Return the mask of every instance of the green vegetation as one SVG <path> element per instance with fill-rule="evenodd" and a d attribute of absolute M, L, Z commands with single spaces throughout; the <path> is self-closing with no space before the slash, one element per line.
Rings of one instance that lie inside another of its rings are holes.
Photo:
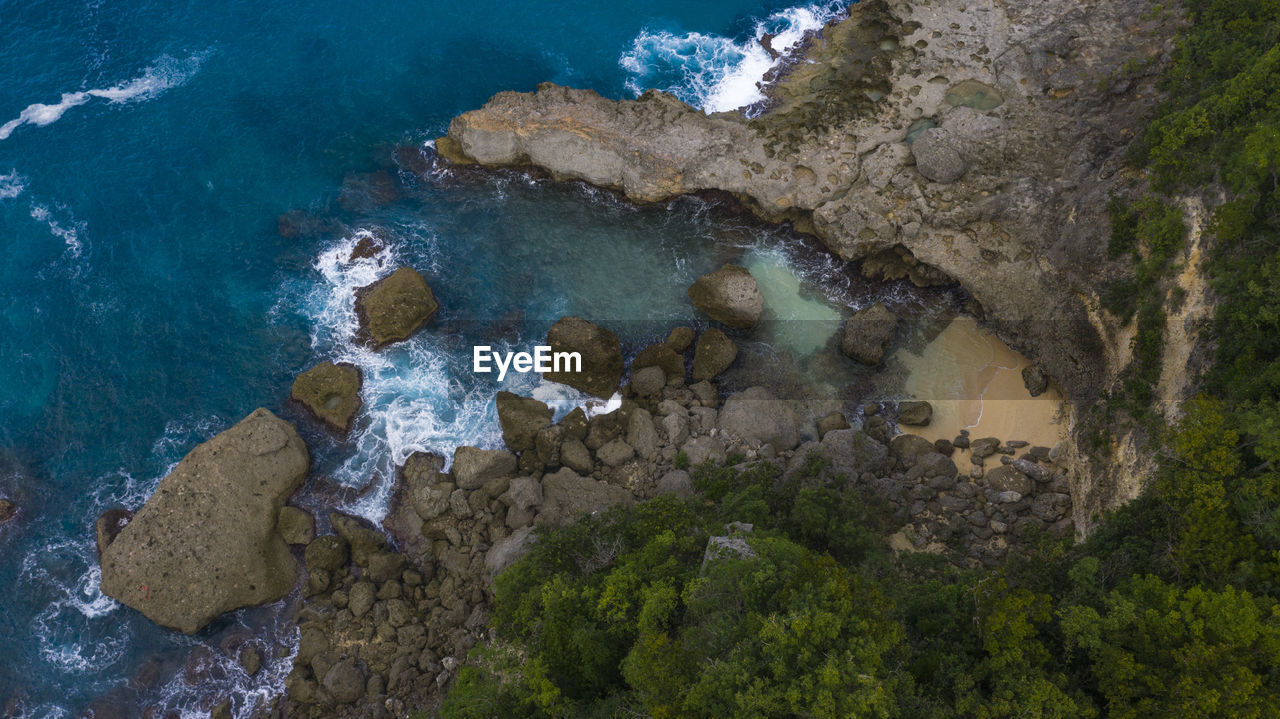
<path fill-rule="evenodd" d="M 668 496 L 540 535 L 533 551 L 497 580 L 493 625 L 498 640 L 474 654 L 443 709 L 446 717 L 963 717 L 1260 718 L 1280 714 L 1280 0 L 1188 0 L 1190 19 L 1163 83 L 1168 97 L 1133 150 L 1131 161 L 1149 173 L 1152 191 L 1136 201 L 1112 200 L 1110 254 L 1132 261 L 1132 277 L 1109 287 L 1104 303 L 1115 315 L 1136 319 L 1135 362 L 1118 395 L 1125 406 L 1141 408 L 1153 399 L 1165 313 L 1162 286 L 1186 237 L 1180 193 L 1202 196 L 1210 209 L 1208 268 L 1220 300 L 1212 331 L 1219 359 L 1203 381 L 1208 394 L 1187 404 L 1182 421 L 1160 434 L 1160 471 L 1142 496 L 1112 513 L 1086 543 L 1052 542 L 1011 557 L 996 570 L 961 570 L 935 555 L 890 552 L 883 538 L 896 523 L 873 497 L 816 482 L 817 465 L 786 483 L 764 464 L 742 472 L 701 466 L 693 471 L 698 494 L 683 503 Z M 710 538 L 727 536 L 741 544 L 706 560 Z M 753 531 L 733 533 L 732 522 L 752 523 Z"/>
<path fill-rule="evenodd" d="M 542 534 L 529 555 L 498 577 L 493 624 L 500 641 L 474 654 L 443 709 L 448 718 L 555 717 L 1264 717 L 1280 715 L 1280 473 L 1247 474 L 1245 451 L 1217 399 L 1191 402 L 1185 419 L 1168 435 L 1169 458 L 1155 484 L 1082 545 L 1049 542 L 993 571 L 960 570 L 939 556 L 891 553 L 883 538 L 894 524 L 887 506 L 856 490 L 819 484 L 820 462 L 811 462 L 799 477 L 785 483 L 767 462 L 742 471 L 704 465 L 694 469 L 697 496 L 685 501 L 664 497 Z M 1280 441 L 1262 452 L 1280 458 Z"/>

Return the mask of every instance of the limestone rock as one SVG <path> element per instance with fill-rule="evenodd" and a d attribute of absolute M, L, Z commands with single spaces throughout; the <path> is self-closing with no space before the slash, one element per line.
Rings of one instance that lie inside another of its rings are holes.
<path fill-rule="evenodd" d="M 618 467 L 624 464 L 635 456 L 635 450 L 621 438 L 617 438 L 612 440 L 604 445 L 597 451 L 597 455 L 600 461 L 611 467 Z"/>
<path fill-rule="evenodd" d="M 580 476 L 571 469 L 564 468 L 543 478 L 544 501 L 541 511 L 542 520 L 553 525 L 565 524 L 584 514 L 592 514 L 619 505 L 629 506 L 633 501 L 631 493 L 624 488 Z"/>
<path fill-rule="evenodd" d="M 509 507 L 513 507 L 520 510 L 527 510 L 541 505 L 543 501 L 543 492 L 541 484 L 537 481 L 529 477 L 519 477 L 512 480 L 506 492 L 501 495 L 500 500 Z"/>
<path fill-rule="evenodd" d="M 718 426 L 720 431 L 747 442 L 760 445 L 771 444 L 775 450 L 782 451 L 793 449 L 800 443 L 799 420 L 795 413 L 785 401 L 777 399 L 767 390 L 761 387 L 752 387 L 728 397 L 719 413 Z"/>
<path fill-rule="evenodd" d="M 358 668 L 353 660 L 343 660 L 333 665 L 324 676 L 322 684 L 337 703 L 342 704 L 349 704 L 354 702 L 364 695 L 366 682 L 363 672 Z"/>
<path fill-rule="evenodd" d="M 549 330 L 546 343 L 554 353 L 563 352 L 578 352 L 581 357 L 581 372 L 550 372 L 543 375 L 547 380 L 565 384 L 597 397 L 608 399 L 615 393 L 620 383 L 623 372 L 623 361 L 620 341 L 614 333 L 579 317 L 568 316 L 562 318 Z"/>
<path fill-rule="evenodd" d="M 579 440 L 573 439 L 562 443 L 560 457 L 562 465 L 583 474 L 589 474 L 593 467 L 593 460 L 589 449 Z"/>
<path fill-rule="evenodd" d="M 553 410 L 541 401 L 500 390 L 495 399 L 499 423 L 502 429 L 503 439 L 509 450 L 516 452 L 523 452 L 534 448 L 537 432 L 550 425 L 553 417 Z"/>
<path fill-rule="evenodd" d="M 828 414 L 817 421 L 817 429 L 820 440 L 828 433 L 832 431 L 851 428 L 843 413 L 836 411 Z"/>
<path fill-rule="evenodd" d="M 503 570 L 520 559 L 528 552 L 536 538 L 532 527 L 524 527 L 515 531 L 491 547 L 485 557 L 485 568 L 491 576 L 495 576 Z"/>
<path fill-rule="evenodd" d="M 1025 386 L 1031 397 L 1036 397 L 1045 392 L 1048 388 L 1049 383 L 1048 378 L 1044 371 L 1037 366 L 1030 365 L 1022 369 L 1021 375 Z"/>
<path fill-rule="evenodd" d="M 376 349 L 406 339 L 423 326 L 436 312 L 439 305 L 425 279 L 413 268 L 401 267 L 388 276 L 357 290 L 355 307 L 360 325 L 356 338 Z"/>
<path fill-rule="evenodd" d="M 1032 479 L 1011 466 L 1003 465 L 985 473 L 985 480 L 990 488 L 999 492 L 1016 492 L 1023 495 L 1031 494 L 1033 487 Z"/>
<path fill-rule="evenodd" d="M 99 557 L 116 537 L 133 516 L 133 512 L 120 508 L 106 510 L 100 514 L 95 523 L 96 544 Z M 8 518 L 2 518 L 1 521 Z"/>
<path fill-rule="evenodd" d="M 938 128 L 926 130 L 917 137 L 910 147 L 916 162 L 917 171 L 930 181 L 945 184 L 953 183 L 966 173 L 969 166 L 948 136 Z"/>
<path fill-rule="evenodd" d="M 458 487 L 469 491 L 479 489 L 489 480 L 513 475 L 517 468 L 517 459 L 515 455 L 505 450 L 486 450 L 461 445 L 455 451 L 451 472 Z"/>
<path fill-rule="evenodd" d="M 672 494 L 680 498 L 686 498 L 692 495 L 694 490 L 689 473 L 685 470 L 675 469 L 665 474 L 658 482 L 656 488 L 657 492 L 661 494 Z"/>
<path fill-rule="evenodd" d="M 868 365 L 876 365 L 882 361 L 886 349 L 893 340 L 899 319 L 880 302 L 872 306 L 859 311 L 847 320 L 844 326 L 841 348 L 844 354 L 857 362 Z"/>
<path fill-rule="evenodd" d="M 729 368 L 737 357 L 738 351 L 736 344 L 717 328 L 709 328 L 699 337 L 695 351 L 691 376 L 695 383 L 712 379 Z"/>
<path fill-rule="evenodd" d="M 715 464 L 723 464 L 726 460 L 726 453 L 724 442 L 717 437 L 706 435 L 690 438 L 680 449 L 688 459 L 690 466 L 697 466 L 705 462 L 710 461 Z"/>
<path fill-rule="evenodd" d="M 633 372 L 630 384 L 631 389 L 637 396 L 648 398 L 658 397 L 666 384 L 666 375 L 663 369 L 657 366 L 648 366 Z"/>
<path fill-rule="evenodd" d="M 281 508 L 277 522 L 278 531 L 287 543 L 293 545 L 304 545 L 310 543 L 315 537 L 315 522 L 311 514 L 299 508 L 291 506 L 285 506 Z"/>
<path fill-rule="evenodd" d="M 672 329 L 664 343 L 675 352 L 682 353 L 686 351 L 693 342 L 695 335 L 695 331 L 691 328 L 682 326 Z"/>
<path fill-rule="evenodd" d="M 756 281 L 745 267 L 734 265 L 726 265 L 714 272 L 702 275 L 688 288 L 688 295 L 696 308 L 717 321 L 734 328 L 747 329 L 757 325 L 763 313 L 763 298 Z"/>
<path fill-rule="evenodd" d="M 293 426 L 261 408 L 231 428 L 193 449 L 160 484 L 156 491 L 102 553 L 102 591 L 164 626 L 192 634 L 226 611 L 280 599 L 295 585 L 298 567 L 276 526 L 280 509 L 305 478 L 309 463 L 309 452 Z"/>
<path fill-rule="evenodd" d="M 652 366 L 660 367 L 666 376 L 683 378 L 685 367 L 684 357 L 666 343 L 659 343 L 642 349 L 631 363 L 631 371 L 634 377 L 637 370 Z"/>
<path fill-rule="evenodd" d="M 345 363 L 324 362 L 300 374 L 292 385 L 291 398 L 302 405 L 322 422 L 343 434 L 348 433 L 352 421 L 361 406 L 360 391 L 362 384 L 362 374 L 356 366 Z"/>
<path fill-rule="evenodd" d="M 931 422 L 933 411 L 932 405 L 925 401 L 906 401 L 898 404 L 898 420 L 900 424 L 911 426 L 926 426 Z"/>

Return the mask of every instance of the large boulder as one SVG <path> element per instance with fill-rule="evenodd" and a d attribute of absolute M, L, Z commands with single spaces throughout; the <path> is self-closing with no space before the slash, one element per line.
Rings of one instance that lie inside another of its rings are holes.
<path fill-rule="evenodd" d="M 800 443 L 799 419 L 786 401 L 780 400 L 763 387 L 752 387 L 728 397 L 719 413 L 718 426 L 721 432 L 753 444 L 770 444 L 778 451 L 791 450 Z"/>
<path fill-rule="evenodd" d="M 292 425 L 259 408 L 238 424 L 194 448 L 161 483 L 154 494 L 101 553 L 101 588 L 104 593 L 139 611 L 158 624 L 192 634 L 226 611 L 280 599 L 292 589 L 297 579 L 297 565 L 277 527 L 278 514 L 289 496 L 302 484 L 309 466 L 308 450 Z"/>
<path fill-rule="evenodd" d="M 738 348 L 735 343 L 717 328 L 709 328 L 703 332 L 697 341 L 691 373 L 694 382 L 700 382 L 714 378 L 732 365 L 738 354 Z"/>
<path fill-rule="evenodd" d="M 924 130 L 913 142 L 910 149 L 915 159 L 917 170 L 928 180 L 943 184 L 954 182 L 964 175 L 968 168 L 968 164 L 954 145 L 952 139 L 943 131 L 937 128 Z"/>
<path fill-rule="evenodd" d="M 932 405 L 926 401 L 905 401 L 898 404 L 898 420 L 900 425 L 915 426 L 929 426 L 933 413 Z"/>
<path fill-rule="evenodd" d="M 893 339 L 897 328 L 898 318 L 879 302 L 872 306 L 859 311 L 847 320 L 844 327 L 841 348 L 845 355 L 862 364 L 875 365 L 882 361 L 886 348 Z"/>
<path fill-rule="evenodd" d="M 633 500 L 631 493 L 622 487 L 580 476 L 571 469 L 562 468 L 557 472 L 543 477 L 543 502 L 540 512 L 541 521 L 553 525 L 565 524 L 584 514 L 593 514 L 618 505 L 630 505 Z"/>
<path fill-rule="evenodd" d="M 495 543 L 489 550 L 485 556 L 485 566 L 490 576 L 495 576 L 503 570 L 521 559 L 531 548 L 536 539 L 532 526 L 515 530 L 511 534 Z"/>
<path fill-rule="evenodd" d="M 499 391 L 495 399 L 499 423 L 502 431 L 504 443 L 512 452 L 520 452 L 534 449 L 535 441 L 538 432 L 552 423 L 553 409 L 538 400 L 521 396 L 507 391 Z"/>
<path fill-rule="evenodd" d="M 423 326 L 436 312 L 439 305 L 425 279 L 414 268 L 400 267 L 390 275 L 357 290 L 355 306 L 359 321 L 358 340 L 375 348 L 379 348 L 406 339 Z"/>
<path fill-rule="evenodd" d="M 518 463 L 515 455 L 505 450 L 485 450 L 467 446 L 459 446 L 455 451 L 451 472 L 459 488 L 470 491 L 478 489 L 491 479 L 514 476 Z"/>
<path fill-rule="evenodd" d="M 755 326 L 760 320 L 763 313 L 763 298 L 756 281 L 745 267 L 734 265 L 726 265 L 714 272 L 702 275 L 688 288 L 688 295 L 695 307 L 715 320 L 731 327 L 745 329 Z"/>
<path fill-rule="evenodd" d="M 343 434 L 349 431 L 351 422 L 361 405 L 360 392 L 362 384 L 362 374 L 356 366 L 346 363 L 324 362 L 300 374 L 292 385 L 291 398 L 302 405 L 322 422 Z"/>
<path fill-rule="evenodd" d="M 597 397 L 608 399 L 616 392 L 623 374 L 623 360 L 620 341 L 613 332 L 581 318 L 573 316 L 566 316 L 557 321 L 549 331 L 546 342 L 553 353 L 566 352 L 578 352 L 582 360 L 580 372 L 565 371 L 545 373 L 544 377 L 551 381 L 565 384 Z"/>

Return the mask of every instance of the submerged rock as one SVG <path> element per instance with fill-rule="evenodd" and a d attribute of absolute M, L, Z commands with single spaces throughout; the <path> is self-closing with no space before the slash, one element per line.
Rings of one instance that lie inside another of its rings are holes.
<path fill-rule="evenodd" d="M 370 285 L 357 289 L 355 307 L 360 325 L 356 338 L 376 349 L 406 339 L 423 326 L 440 307 L 425 279 L 415 270 L 409 267 L 400 267 L 391 274 Z"/>
<path fill-rule="evenodd" d="M 16 505 L 11 501 L 0 497 L 0 524 L 11 519 L 16 515 L 17 509 Z"/>
<path fill-rule="evenodd" d="M 581 372 L 548 372 L 543 376 L 548 380 L 565 384 L 597 397 L 608 399 L 617 391 L 623 372 L 623 360 L 620 341 L 613 332 L 579 317 L 565 316 L 555 323 L 548 333 L 547 342 L 553 353 L 576 352 L 581 355 Z"/>
<path fill-rule="evenodd" d="M 746 268 L 735 265 L 725 265 L 717 271 L 700 276 L 688 290 L 688 295 L 695 307 L 715 320 L 731 327 L 745 329 L 755 326 L 760 320 L 763 313 L 763 298 L 756 281 Z"/>
<path fill-rule="evenodd" d="M 102 552 L 102 592 L 141 612 L 158 624 L 192 634 L 224 612 L 281 598 L 295 585 L 297 565 L 277 527 L 278 514 L 289 496 L 301 485 L 310 463 L 307 448 L 292 425 L 259 408 L 238 424 L 193 449 L 161 483 L 153 495 Z"/>
<path fill-rule="evenodd" d="M 898 318 L 880 302 L 872 306 L 859 311 L 847 320 L 844 327 L 841 348 L 844 354 L 857 362 L 868 365 L 876 365 L 882 361 L 886 349 L 893 339 L 898 325 Z"/>
<path fill-rule="evenodd" d="M 932 405 L 925 401 L 905 401 L 898 404 L 898 420 L 900 424 L 910 426 L 927 426 L 931 422 L 933 411 Z"/>
<path fill-rule="evenodd" d="M 351 422 L 361 405 L 360 392 L 363 378 L 358 367 L 347 363 L 324 362 L 300 374 L 292 385 L 291 398 L 301 404 L 322 422 L 344 434 L 349 431 Z"/>

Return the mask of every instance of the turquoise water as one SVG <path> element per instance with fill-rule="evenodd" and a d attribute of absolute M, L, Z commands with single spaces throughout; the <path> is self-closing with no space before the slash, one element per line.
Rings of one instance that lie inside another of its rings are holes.
<path fill-rule="evenodd" d="M 410 175 L 393 163 L 394 147 L 418 147 L 444 131 L 451 116 L 481 104 L 492 93 L 552 80 L 624 98 L 645 87 L 664 87 L 709 110 L 751 102 L 761 59 L 753 38 L 764 30 L 798 32 L 831 16 L 832 5 L 797 9 L 771 2 L 347 3 L 19 2 L 0 0 L 0 465 L 0 493 L 21 505 L 20 517 L 0 530 L 0 710 L 24 717 L 77 716 L 94 701 L 131 716 L 152 705 L 199 717 L 212 699 L 231 694 L 239 716 L 281 688 L 293 639 L 281 605 L 234 613 L 192 638 L 164 631 L 98 593 L 92 522 L 106 507 L 138 507 L 170 467 L 192 447 L 262 405 L 301 421 L 285 401 L 294 374 L 323 359 L 348 359 L 366 369 L 365 406 L 350 442 L 337 443 L 299 422 L 316 456 L 316 473 L 349 493 L 308 486 L 307 501 L 319 506 L 337 496 L 343 506 L 376 519 L 394 463 L 418 448 L 447 452 L 459 443 L 493 444 L 492 381 L 470 373 L 470 344 L 531 345 L 560 314 L 576 312 L 611 325 L 634 351 L 677 322 L 696 320 L 683 292 L 692 278 L 752 249 L 791 243 L 781 232 L 735 222 L 694 199 L 637 209 L 602 193 L 511 176 Z M 432 330 L 376 356 L 351 346 L 350 291 L 402 262 L 425 273 L 444 305 Z M 402 191 L 389 205 L 341 202 L 344 177 L 380 170 L 390 171 Z M 285 653 L 251 680 L 222 656 L 249 636 Z M 354 264 L 341 261 L 364 230 L 383 237 L 386 253 Z M 524 377 L 504 384 L 568 406 L 582 398 Z M 294 209 L 316 230 L 281 234 L 277 217 Z M 204 671 L 187 659 L 198 647 L 213 648 Z"/>

